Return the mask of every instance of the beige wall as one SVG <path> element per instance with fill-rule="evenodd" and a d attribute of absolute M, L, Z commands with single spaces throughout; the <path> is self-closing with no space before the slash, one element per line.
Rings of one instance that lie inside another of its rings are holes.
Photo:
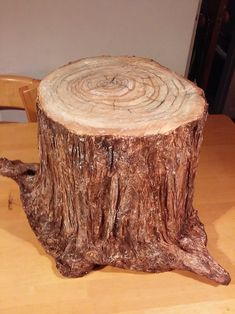
<path fill-rule="evenodd" d="M 81 57 L 98 55 L 102 54 L 121 55 L 126 54 L 143 56 L 153 58 L 181 74 L 185 73 L 188 58 L 199 0 L 37 0 L 0 0 L 0 73 L 9 73 L 33 76 L 41 79 L 49 72 L 61 65 Z"/>
<path fill-rule="evenodd" d="M 199 0 L 38 0 L 1 0 L 0 19 L 0 72 L 9 73 L 16 73 L 36 76 L 40 78 L 57 67 L 69 61 L 82 57 L 103 54 L 125 54 L 145 56 L 157 59 L 162 63 L 180 73 L 184 73 L 186 66 L 197 8 Z"/>

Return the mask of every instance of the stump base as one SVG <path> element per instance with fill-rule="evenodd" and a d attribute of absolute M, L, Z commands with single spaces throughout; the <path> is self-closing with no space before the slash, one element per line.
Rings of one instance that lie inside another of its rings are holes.
<path fill-rule="evenodd" d="M 167 242 L 160 233 L 150 242 L 134 243 L 118 239 L 114 237 L 110 237 L 104 240 L 87 243 L 79 243 L 79 239 L 74 235 L 67 235 L 61 234 L 61 227 L 56 225 L 50 218 L 49 215 L 39 215 L 35 210 L 35 201 L 29 196 L 32 191 L 32 187 L 37 185 L 38 177 L 38 164 L 25 164 L 19 161 L 10 161 L 4 158 L 0 158 L 0 174 L 14 179 L 20 186 L 22 202 L 29 222 L 37 237 L 48 254 L 52 255 L 55 259 L 57 268 L 63 276 L 74 278 L 84 276 L 99 266 L 104 266 L 108 265 L 126 269 L 155 273 L 174 270 L 188 270 L 200 275 L 204 276 L 220 284 L 228 285 L 231 279 L 228 273 L 219 264 L 215 262 L 206 249 L 207 237 L 203 225 L 198 218 L 197 211 L 192 208 L 192 214 L 188 221 L 188 224 L 184 226 L 184 230 L 179 237 L 179 241 L 174 243 Z"/>

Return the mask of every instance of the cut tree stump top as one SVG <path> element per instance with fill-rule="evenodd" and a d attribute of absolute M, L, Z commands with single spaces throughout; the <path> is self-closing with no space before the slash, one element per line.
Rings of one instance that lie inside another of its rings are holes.
<path fill-rule="evenodd" d="M 77 134 L 98 135 L 123 135 L 138 136 L 168 133 L 182 125 L 201 118 L 205 112 L 206 104 L 203 91 L 192 83 L 152 60 L 136 57 L 109 57 L 103 56 L 82 59 L 62 67 L 48 75 L 41 83 L 39 89 L 39 106 L 49 118 L 61 124 L 71 131 Z"/>

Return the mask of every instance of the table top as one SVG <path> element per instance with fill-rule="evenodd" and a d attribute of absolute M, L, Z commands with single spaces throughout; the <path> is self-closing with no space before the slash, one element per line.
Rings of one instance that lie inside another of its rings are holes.
<path fill-rule="evenodd" d="M 82 278 L 70 279 L 62 277 L 56 269 L 53 259 L 45 253 L 30 228 L 21 206 L 18 187 L 13 181 L 7 178 L 0 177 L 0 314 L 16 314 L 38 313 L 63 314 L 97 314 L 101 313 L 116 314 L 138 314 L 211 313 L 215 314 L 226 313 L 235 313 L 235 164 L 235 124 L 225 116 L 209 116 L 205 130 L 195 188 L 194 206 L 198 209 L 200 218 L 205 225 L 208 236 L 208 248 L 213 257 L 230 273 L 232 280 L 229 286 L 221 286 L 197 275 L 184 271 L 175 271 L 157 274 L 140 273 L 111 267 L 107 267 L 93 272 Z M 36 124 L 0 124 L 0 155 L 12 159 L 20 159 L 26 162 L 38 162 L 37 140 L 36 136 L 37 128 Z"/>

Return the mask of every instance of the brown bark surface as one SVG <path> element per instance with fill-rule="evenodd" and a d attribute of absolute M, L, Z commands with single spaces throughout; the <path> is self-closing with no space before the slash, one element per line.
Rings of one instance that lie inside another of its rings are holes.
<path fill-rule="evenodd" d="M 221 284 L 228 284 L 230 280 L 229 274 L 211 258 L 206 248 L 206 233 L 192 204 L 195 177 L 206 114 L 207 106 L 200 90 L 188 82 L 165 69 L 154 62 L 139 58 L 120 58 L 122 62 L 127 59 L 127 68 L 134 59 L 136 68 L 139 61 L 152 65 L 142 74 L 134 74 L 126 69 L 127 82 L 123 80 L 119 64 L 115 64 L 115 68 L 109 66 L 109 57 L 95 59 L 98 68 L 87 69 L 85 60 L 76 72 L 76 63 L 60 69 L 46 78 L 39 91 L 39 104 L 38 112 L 40 164 L 38 165 L 0 159 L 0 173 L 17 181 L 20 187 L 22 203 L 32 228 L 47 252 L 55 258 L 58 269 L 64 275 L 70 277 L 79 277 L 89 272 L 98 265 L 108 265 L 148 272 L 160 272 L 175 269 L 185 269 L 207 277 Z M 169 90 L 162 101 L 161 90 L 156 91 L 153 78 L 151 102 L 142 99 L 139 103 L 134 102 L 144 95 L 149 99 L 148 86 L 146 91 L 146 72 L 151 78 L 154 66 Z M 182 84 L 174 98 L 170 97 L 170 78 Z M 130 97 L 131 91 L 129 74 L 135 82 L 135 99 Z M 71 72 L 72 81 L 64 88 L 65 80 L 69 81 Z M 126 104 L 122 107 L 121 101 L 124 94 Z M 99 63 L 105 71 L 100 73 Z M 130 90 L 122 94 L 127 85 Z M 63 99 L 63 93 L 70 96 Z M 191 96 L 187 96 L 189 86 Z M 166 72 L 167 80 L 162 78 Z M 193 103 L 190 108 L 186 102 Z M 94 68 L 94 58 L 91 62 Z M 82 106 L 87 102 L 87 108 Z M 139 85 L 144 89 L 145 95 Z"/>

